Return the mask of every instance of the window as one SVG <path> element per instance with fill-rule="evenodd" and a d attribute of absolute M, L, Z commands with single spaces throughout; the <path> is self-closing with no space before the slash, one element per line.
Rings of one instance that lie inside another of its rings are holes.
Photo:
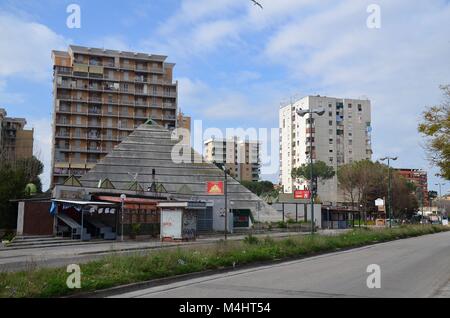
<path fill-rule="evenodd" d="M 349 140 L 348 143 L 350 145 L 352 145 L 352 140 Z"/>
<path fill-rule="evenodd" d="M 362 105 L 360 104 L 358 104 L 358 111 L 362 111 Z"/>
<path fill-rule="evenodd" d="M 332 126 L 333 125 L 333 121 L 331 119 L 329 122 L 329 126 Z"/>
<path fill-rule="evenodd" d="M 331 137 L 329 140 L 329 144 L 333 144 L 333 139 Z"/>
<path fill-rule="evenodd" d="M 333 112 L 331 111 L 329 111 L 329 117 L 332 117 L 333 116 Z"/>
<path fill-rule="evenodd" d="M 352 104 L 350 102 L 348 105 L 349 110 L 350 109 L 352 108 Z"/>
<path fill-rule="evenodd" d="M 329 149 L 329 153 L 333 153 L 333 150 L 331 149 Z"/>

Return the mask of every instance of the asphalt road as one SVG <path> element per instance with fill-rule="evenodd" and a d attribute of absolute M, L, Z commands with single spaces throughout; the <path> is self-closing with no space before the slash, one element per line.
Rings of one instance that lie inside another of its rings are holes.
<path fill-rule="evenodd" d="M 193 279 L 116 295 L 115 297 L 187 297 L 191 298 L 216 297 L 236 298 L 245 297 L 251 298 L 294 297 L 450 297 L 450 232 L 436 234 L 401 240 L 294 261 L 279 264 L 236 271 Z M 381 273 L 380 288 L 368 289 L 366 282 L 370 273 L 365 271 L 370 264 L 379 264 Z"/>

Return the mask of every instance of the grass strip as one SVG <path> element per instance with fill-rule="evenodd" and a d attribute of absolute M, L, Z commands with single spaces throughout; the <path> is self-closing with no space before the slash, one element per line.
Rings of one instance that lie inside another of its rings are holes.
<path fill-rule="evenodd" d="M 179 248 L 175 250 L 162 250 L 143 255 L 119 256 L 113 254 L 102 259 L 81 265 L 81 289 L 69 289 L 65 283 L 69 275 L 64 268 L 31 268 L 25 271 L 0 273 L 0 297 L 51 297 L 64 296 L 75 293 L 93 291 L 131 283 L 184 274 L 247 264 L 257 262 L 284 259 L 309 255 L 320 252 L 330 252 L 345 248 L 357 247 L 375 243 L 435 233 L 450 230 L 449 227 L 433 225 L 410 225 L 389 229 L 356 229 L 340 235 L 332 236 L 312 235 L 294 236 L 283 239 L 274 239 L 268 236 L 262 240 L 250 235 L 242 241 L 220 241 L 212 246 L 197 248 Z"/>

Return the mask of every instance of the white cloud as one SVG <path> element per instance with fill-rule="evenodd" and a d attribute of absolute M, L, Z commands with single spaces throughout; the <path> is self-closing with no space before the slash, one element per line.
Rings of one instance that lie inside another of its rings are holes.
<path fill-rule="evenodd" d="M 44 25 L 39 23 L 31 22 L 15 16 L 0 12 L 0 77 L 15 76 L 19 76 L 23 78 L 37 80 L 47 79 L 51 74 L 51 49 L 62 49 L 66 48 L 68 41 Z"/>
<path fill-rule="evenodd" d="M 34 142 L 33 151 L 35 156 L 44 163 L 44 169 L 43 173 L 40 177 L 43 185 L 44 192 L 50 185 L 51 160 L 52 138 L 52 128 L 51 124 L 50 119 L 46 118 L 27 118 L 27 129 L 34 128 Z"/>

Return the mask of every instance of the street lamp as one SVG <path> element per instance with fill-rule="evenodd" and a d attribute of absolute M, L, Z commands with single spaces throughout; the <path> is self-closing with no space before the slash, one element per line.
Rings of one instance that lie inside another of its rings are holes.
<path fill-rule="evenodd" d="M 392 213 L 391 186 L 391 175 L 390 160 L 396 161 L 399 158 L 397 157 L 392 157 L 386 156 L 388 157 L 381 158 L 380 161 L 386 161 L 387 159 L 388 167 L 388 197 L 389 215 L 389 226 L 391 229 L 392 225 Z"/>
<path fill-rule="evenodd" d="M 305 109 L 300 109 L 296 110 L 297 114 L 302 117 L 303 117 L 308 114 L 309 114 L 310 133 L 309 145 L 310 149 L 309 151 L 310 161 L 310 197 L 311 203 L 310 201 L 311 207 L 311 234 L 314 234 L 315 230 L 314 206 L 313 185 L 313 167 L 312 144 L 312 115 L 314 114 L 318 114 L 316 115 L 321 116 L 325 113 L 325 109 L 317 109 L 315 110 L 310 107 L 311 108 Z"/>
<path fill-rule="evenodd" d="M 124 215 L 124 203 L 126 199 L 126 195 L 125 194 L 121 194 L 120 196 L 121 204 L 121 240 L 123 243 L 124 239 L 123 233 Z"/>
<path fill-rule="evenodd" d="M 445 183 L 437 183 L 434 185 L 439 186 L 439 197 L 441 198 L 442 197 L 441 190 L 441 186 L 445 185 Z"/>
<path fill-rule="evenodd" d="M 224 223 L 225 221 L 224 230 L 224 239 L 227 240 L 228 223 L 228 219 L 227 192 L 227 174 L 231 173 L 230 172 L 230 170 L 226 168 L 226 167 L 225 163 L 219 163 L 214 161 L 213 163 L 218 167 L 224 171 L 224 196 L 225 202 L 224 206 L 225 210 L 225 216 Z"/>

